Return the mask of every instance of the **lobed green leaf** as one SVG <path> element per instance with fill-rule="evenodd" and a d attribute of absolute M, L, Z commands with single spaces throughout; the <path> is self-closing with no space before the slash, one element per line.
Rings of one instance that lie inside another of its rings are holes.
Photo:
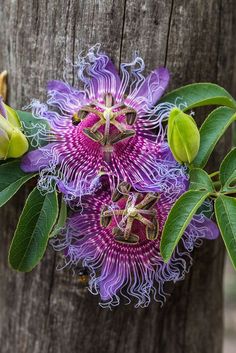
<path fill-rule="evenodd" d="M 26 272 L 30 271 L 39 263 L 45 252 L 49 236 L 50 233 L 58 217 L 58 208 L 57 193 L 53 192 L 42 196 L 36 187 L 30 194 L 27 200 L 17 226 L 10 248 L 9 255 L 9 262 L 12 268 L 19 271 Z"/>

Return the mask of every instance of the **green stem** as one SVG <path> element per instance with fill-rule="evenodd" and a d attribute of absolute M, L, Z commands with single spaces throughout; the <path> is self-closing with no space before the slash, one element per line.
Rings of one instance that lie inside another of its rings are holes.
<path fill-rule="evenodd" d="M 217 197 L 221 195 L 235 195 L 236 197 L 236 190 L 234 189 L 235 190 L 224 192 L 222 192 L 218 191 L 210 193 L 210 196 L 215 198 L 216 197 Z"/>
<path fill-rule="evenodd" d="M 220 173 L 218 172 L 220 171 L 216 171 L 214 172 L 210 174 L 209 173 L 210 178 L 212 178 Z"/>
<path fill-rule="evenodd" d="M 235 194 L 236 196 L 236 190 L 235 189 L 232 191 L 223 192 L 224 196 L 225 195 Z"/>

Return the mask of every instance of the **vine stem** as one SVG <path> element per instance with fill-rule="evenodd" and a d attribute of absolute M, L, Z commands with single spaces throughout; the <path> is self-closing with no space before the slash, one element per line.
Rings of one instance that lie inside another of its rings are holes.
<path fill-rule="evenodd" d="M 221 191 L 217 192 L 214 192 L 210 193 L 210 196 L 217 197 L 221 195 L 235 195 L 236 198 L 236 189 L 233 189 L 235 190 L 224 192 L 219 192 Z"/>
<path fill-rule="evenodd" d="M 236 195 L 236 190 L 234 189 L 235 190 L 224 192 L 223 193 L 224 195 L 228 195 L 232 194 Z"/>
<path fill-rule="evenodd" d="M 212 178 L 217 175 L 219 175 L 220 172 L 218 171 L 216 171 L 214 172 L 210 174 L 209 173 L 210 178 Z"/>

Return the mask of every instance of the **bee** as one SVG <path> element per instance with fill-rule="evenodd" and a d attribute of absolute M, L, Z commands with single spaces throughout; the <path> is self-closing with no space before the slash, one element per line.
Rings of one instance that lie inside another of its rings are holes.
<path fill-rule="evenodd" d="M 83 267 L 82 267 L 78 269 L 78 275 L 79 283 L 83 285 L 87 285 L 89 281 L 89 272 L 87 268 Z"/>
<path fill-rule="evenodd" d="M 77 112 L 73 114 L 72 120 L 72 124 L 75 126 L 76 126 L 80 123 L 81 119 L 78 114 L 78 112 Z"/>
<path fill-rule="evenodd" d="M 72 123 L 75 127 L 76 126 L 85 118 L 88 113 L 89 112 L 85 111 L 81 110 L 82 111 L 79 111 L 73 114 L 72 119 Z"/>

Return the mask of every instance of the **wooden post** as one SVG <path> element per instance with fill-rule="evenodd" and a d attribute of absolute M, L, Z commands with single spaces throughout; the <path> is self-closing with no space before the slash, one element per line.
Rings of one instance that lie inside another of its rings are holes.
<path fill-rule="evenodd" d="M 16 0 L 1 0 L 0 17 L 1 48 L 0 53 L 0 70 L 7 69 L 9 73 L 9 103 L 19 109 L 33 98 L 45 99 L 45 86 L 48 79 L 62 79 L 66 58 L 75 60 L 78 52 L 100 42 L 117 66 L 122 61 L 130 60 L 135 49 L 145 59 L 147 72 L 161 65 L 166 65 L 172 72 L 171 89 L 192 82 L 206 81 L 217 82 L 235 94 L 235 74 L 235 29 L 233 25 L 236 17 L 234 0 L 155 0 L 34 0 L 30 1 Z M 222 277 L 224 253 L 221 241 L 207 242 L 194 252 L 194 266 L 184 281 L 175 286 L 163 309 L 155 302 L 145 309 L 135 309 L 131 306 L 121 306 L 111 311 L 102 309 L 97 305 L 98 299 L 87 292 L 69 270 L 57 271 L 56 267 L 61 258 L 49 248 L 43 261 L 31 274 L 14 273 L 7 265 L 7 251 L 27 190 L 23 189 L 7 206 L 0 210 L 0 353 L 151 353 L 220 353 L 222 349 Z M 230 139 L 221 141 L 212 166 L 230 145 Z"/>

